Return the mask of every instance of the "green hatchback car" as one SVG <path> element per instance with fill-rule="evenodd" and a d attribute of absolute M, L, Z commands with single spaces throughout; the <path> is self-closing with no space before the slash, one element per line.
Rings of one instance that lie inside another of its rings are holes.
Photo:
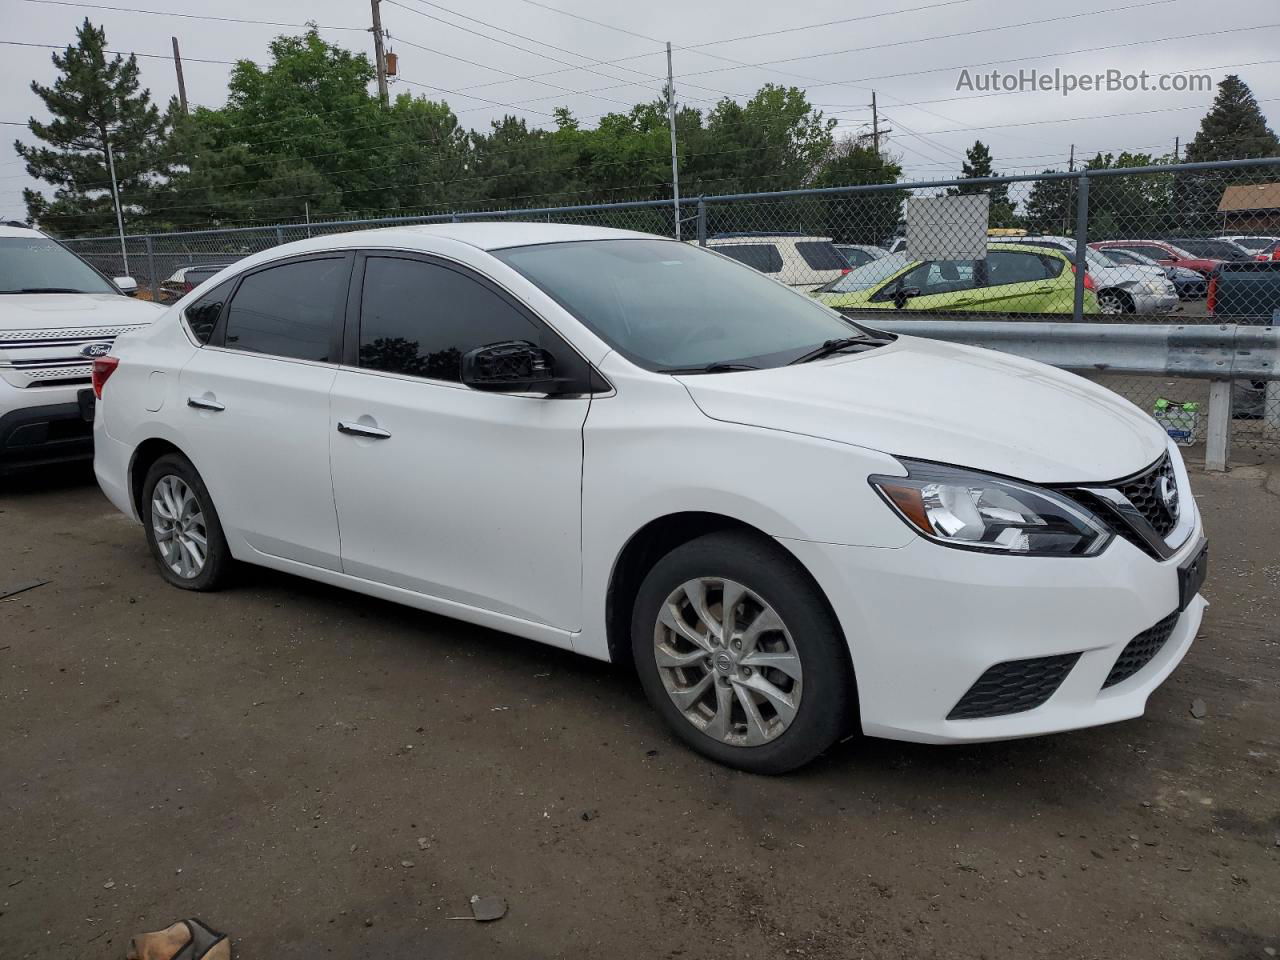
<path fill-rule="evenodd" d="M 919 261 L 900 251 L 858 267 L 814 292 L 815 298 L 836 309 L 892 309 L 913 311 L 1056 314 L 1072 314 L 1075 277 L 1072 262 L 1068 253 L 1051 248 L 1003 243 L 989 250 L 986 259 Z M 1092 315 L 1100 312 L 1090 276 L 1086 272 L 1084 313 Z"/>

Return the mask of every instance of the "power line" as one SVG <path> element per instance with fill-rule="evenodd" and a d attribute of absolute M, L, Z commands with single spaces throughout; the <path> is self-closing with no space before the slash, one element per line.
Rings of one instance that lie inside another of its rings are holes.
<path fill-rule="evenodd" d="M 297 23 L 219 16 L 207 14 L 196 14 L 85 3 L 77 0 L 24 0 L 24 2 L 48 5 L 53 5 L 179 18 L 212 21 L 298 28 L 307 28 L 314 26 L 320 29 L 367 32 L 368 27 Z"/>
<path fill-rule="evenodd" d="M 521 2 L 555 13 L 617 32 L 621 33 L 657 44 L 661 45 L 665 42 L 653 37 L 612 24 L 599 21 L 577 14 L 550 6 L 535 0 L 521 0 Z"/>
<path fill-rule="evenodd" d="M 0 45 L 57 50 L 66 50 L 68 44 L 52 44 L 6 40 L 0 40 Z M 167 53 L 161 55 L 128 51 L 104 49 L 103 53 L 127 57 L 132 56 L 147 59 L 155 59 L 172 60 L 172 53 Z M 239 61 L 191 57 L 183 55 L 183 63 L 189 63 L 193 62 L 236 66 Z M 28 0 L 29 3 L 36 0 Z M 265 65 L 256 64 L 261 67 Z"/>

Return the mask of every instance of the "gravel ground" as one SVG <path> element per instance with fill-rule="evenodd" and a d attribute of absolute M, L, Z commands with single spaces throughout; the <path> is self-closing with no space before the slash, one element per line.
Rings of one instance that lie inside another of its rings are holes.
<path fill-rule="evenodd" d="M 122 958 L 129 935 L 192 914 L 233 933 L 239 958 L 769 958 L 1038 957 L 1267 958 L 1280 945 L 1280 471 L 1250 465 L 1227 476 L 1193 476 L 1213 542 L 1209 613 L 1199 641 L 1138 721 L 1068 735 L 975 747 L 926 747 L 854 738 L 802 773 L 771 780 L 725 770 L 686 752 L 664 732 L 626 672 L 531 643 L 266 571 L 247 570 L 229 591 L 196 595 L 166 587 L 151 566 L 140 530 L 115 513 L 84 472 L 39 475 L 0 486 L 0 587 L 43 577 L 49 584 L 0 602 L 0 958 Z M 488 925 L 462 919 L 473 893 L 505 896 L 509 915 Z"/>

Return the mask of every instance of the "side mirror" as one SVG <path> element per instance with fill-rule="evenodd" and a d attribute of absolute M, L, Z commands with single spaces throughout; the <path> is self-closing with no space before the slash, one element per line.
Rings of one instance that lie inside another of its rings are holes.
<path fill-rule="evenodd" d="M 894 294 L 894 300 L 895 308 L 902 309 L 906 306 L 908 300 L 914 297 L 920 296 L 921 292 L 918 288 L 901 288 Z"/>
<path fill-rule="evenodd" d="M 124 294 L 128 296 L 136 296 L 138 291 L 138 285 L 135 279 L 131 277 L 115 277 L 112 281 L 118 289 Z"/>
<path fill-rule="evenodd" d="M 556 392 L 561 383 L 554 375 L 553 359 L 548 352 L 527 341 L 514 340 L 492 343 L 470 350 L 463 355 L 461 363 L 461 382 L 478 390 L 501 392 Z"/>

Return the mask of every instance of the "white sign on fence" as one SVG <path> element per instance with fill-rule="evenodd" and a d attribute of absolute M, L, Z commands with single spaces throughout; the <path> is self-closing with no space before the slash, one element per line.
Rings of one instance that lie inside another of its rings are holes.
<path fill-rule="evenodd" d="M 985 260 L 987 253 L 989 207 L 990 197 L 984 193 L 909 199 L 905 203 L 906 253 L 913 260 Z"/>

